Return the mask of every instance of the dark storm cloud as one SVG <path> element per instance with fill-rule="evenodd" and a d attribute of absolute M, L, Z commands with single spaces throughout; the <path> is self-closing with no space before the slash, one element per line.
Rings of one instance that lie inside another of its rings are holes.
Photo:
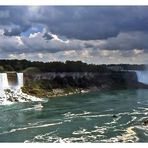
<path fill-rule="evenodd" d="M 0 6 L 0 28 L 3 29 L 4 29 L 4 35 L 9 36 L 14 36 L 19 35 L 23 32 L 28 30 L 31 27 L 32 23 L 33 22 L 29 21 L 29 17 L 27 9 L 27 7 L 22 7 L 6 6 Z M 2 16 L 4 17 L 1 17 Z"/>
<path fill-rule="evenodd" d="M 46 41 L 53 39 L 53 37 L 48 33 L 44 33 L 43 38 L 45 38 L 45 40 L 48 40 Z"/>
<path fill-rule="evenodd" d="M 5 32 L 5 35 L 16 35 L 27 30 L 31 25 L 36 24 L 42 24 L 46 26 L 53 33 L 70 38 L 85 40 L 104 39 L 117 36 L 120 32 L 137 31 L 148 31 L 148 8 L 146 7 L 117 7 L 110 6 L 110 7 L 105 6 L 95 7 L 97 6 L 91 7 L 74 7 L 69 6 L 65 7 L 59 7 L 43 6 L 36 9 L 31 10 L 31 8 L 25 7 L 2 7 L 1 5 L 0 9 L 2 14 L 6 14 L 6 17 L 0 17 L 0 25 L 9 25 L 10 28 L 13 25 L 19 27 L 19 29 L 14 27 L 12 30 Z M 9 13 L 9 18 L 8 16 Z"/>
<path fill-rule="evenodd" d="M 140 49 L 148 49 L 148 32 L 129 32 L 127 33 L 120 33 L 118 36 L 110 38 L 104 41 L 103 43 L 99 45 L 99 48 L 114 50 L 113 49 L 123 50 Z"/>
<path fill-rule="evenodd" d="M 11 28 L 11 30 L 5 29 L 4 30 L 4 35 L 7 36 L 17 36 L 18 35 L 23 31 L 22 28 Z"/>
<path fill-rule="evenodd" d="M 112 59 L 112 58 L 116 52 L 117 55 L 114 60 L 121 55 L 121 59 L 130 53 L 130 56 L 137 54 L 146 53 L 148 46 L 148 7 L 144 6 L 135 7 L 135 6 L 126 7 L 112 6 L 94 6 L 88 7 L 68 6 L 64 7 L 60 6 L 53 7 L 53 6 L 26 7 L 22 6 L 9 6 L 5 7 L 0 5 L 0 49 L 1 55 L 17 54 L 33 54 L 40 53 L 40 57 L 42 53 L 50 53 L 55 54 L 61 52 L 66 52 L 65 54 L 70 57 L 70 55 L 84 51 L 80 57 L 94 58 L 95 55 Z M 90 55 L 88 50 L 92 50 L 95 54 Z M 124 50 L 128 52 L 123 55 Z M 114 50 L 119 51 L 115 52 Z M 98 52 L 98 55 L 95 53 Z"/>
<path fill-rule="evenodd" d="M 35 16 L 37 17 L 32 18 L 32 21 L 39 22 L 46 24 L 51 32 L 62 36 L 66 36 L 68 38 L 74 38 L 84 40 L 105 39 L 110 37 L 114 37 L 118 35 L 120 32 L 137 31 L 143 31 L 148 30 L 148 8 L 146 7 L 52 7 L 51 10 L 48 6 L 40 9 L 40 16 Z"/>

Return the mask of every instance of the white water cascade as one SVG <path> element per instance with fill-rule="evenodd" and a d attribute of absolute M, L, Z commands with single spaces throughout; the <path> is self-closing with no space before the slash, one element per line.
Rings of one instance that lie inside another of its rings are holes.
<path fill-rule="evenodd" d="M 8 82 L 7 75 L 6 73 L 0 73 L 0 95 L 1 99 L 0 97 L 1 100 L 0 101 L 6 101 L 6 96 L 4 90 L 8 88 L 9 88 L 9 86 Z"/>
<path fill-rule="evenodd" d="M 8 79 L 7 78 L 7 74 L 5 73 L 0 73 L 0 90 L 6 89 L 9 88 Z"/>
<path fill-rule="evenodd" d="M 23 77 L 23 73 L 15 73 L 15 77 L 13 80 L 12 77 L 11 78 L 12 80 L 9 80 L 8 75 L 8 73 L 0 73 L 0 105 L 4 105 L 11 104 L 15 102 L 19 102 L 34 101 L 41 101 L 41 99 L 39 98 L 34 97 L 26 94 L 22 92 L 21 87 L 23 87 L 24 83 Z M 11 84 L 13 83 L 9 83 L 9 81 L 15 81 L 13 85 Z M 13 74 L 9 73 L 9 76 L 13 75 L 14 73 Z"/>
<path fill-rule="evenodd" d="M 144 84 L 148 84 L 148 70 L 144 70 L 146 71 L 136 71 L 138 81 Z"/>
<path fill-rule="evenodd" d="M 19 90 L 22 86 L 23 87 L 24 84 L 23 79 L 23 73 L 17 73 L 17 87 Z"/>

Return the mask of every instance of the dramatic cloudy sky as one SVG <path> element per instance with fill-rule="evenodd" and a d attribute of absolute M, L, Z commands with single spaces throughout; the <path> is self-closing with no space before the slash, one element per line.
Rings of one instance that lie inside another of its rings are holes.
<path fill-rule="evenodd" d="M 88 63 L 102 64 L 103 63 L 148 63 L 148 7 L 139 6 L 139 7 L 132 6 L 128 7 L 118 6 L 113 7 L 113 6 L 78 7 L 70 6 L 61 7 L 57 6 L 56 7 L 50 6 L 16 6 L 18 7 L 10 6 L 5 7 L 0 5 L 0 59 L 23 59 L 43 61 L 54 61 L 77 60 L 81 60 Z"/>

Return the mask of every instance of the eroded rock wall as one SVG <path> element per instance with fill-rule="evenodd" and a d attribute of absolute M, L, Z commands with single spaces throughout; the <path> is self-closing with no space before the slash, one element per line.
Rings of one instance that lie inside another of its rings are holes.
<path fill-rule="evenodd" d="M 68 86 L 77 87 L 91 87 L 96 86 L 97 88 L 104 89 L 112 89 L 117 88 L 115 89 L 126 88 L 134 88 L 143 87 L 147 87 L 147 86 L 138 82 L 136 73 L 134 72 L 122 71 L 118 71 L 120 72 L 101 73 L 82 72 L 78 72 L 72 73 L 74 72 L 64 73 L 46 73 L 28 74 L 24 74 L 24 80 L 25 84 L 29 83 L 30 81 L 34 81 L 47 80 L 44 82 L 48 83 L 50 82 L 52 86 L 55 81 L 56 81 L 56 87 L 59 88 L 64 86 L 64 85 Z M 59 87 L 58 85 L 59 82 Z M 62 82 L 62 86 L 61 84 Z"/>

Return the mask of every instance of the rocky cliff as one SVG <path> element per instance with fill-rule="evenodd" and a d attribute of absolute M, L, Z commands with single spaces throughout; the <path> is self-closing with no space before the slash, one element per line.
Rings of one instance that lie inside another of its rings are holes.
<path fill-rule="evenodd" d="M 8 82 L 10 86 L 14 86 L 17 85 L 17 73 L 15 72 L 7 72 L 7 76 Z"/>
<path fill-rule="evenodd" d="M 45 81 L 47 83 L 57 83 L 57 89 L 63 83 L 63 86 L 67 84 L 68 85 L 75 85 L 76 87 L 80 85 L 81 86 L 85 88 L 86 87 L 92 86 L 96 86 L 99 88 L 119 88 L 138 87 L 143 87 L 147 86 L 138 82 L 136 73 L 134 72 L 122 71 L 118 71 L 120 72 L 101 73 L 83 72 L 73 72 L 65 73 L 67 72 L 59 73 L 61 72 L 54 73 L 56 72 L 44 73 L 24 74 L 24 81 L 25 85 L 26 85 L 31 82 L 41 81 Z M 84 86 L 82 85 L 85 84 Z M 58 85 L 59 83 L 59 86 Z"/>
<path fill-rule="evenodd" d="M 60 93 L 64 88 L 64 90 L 69 91 L 81 90 L 86 89 L 91 91 L 111 89 L 117 89 L 136 88 L 148 88 L 148 86 L 138 82 L 137 80 L 137 76 L 135 72 L 121 71 L 113 71 L 115 72 L 102 73 L 82 72 L 71 72 L 67 73 L 65 72 L 61 73 L 57 72 L 58 73 L 53 72 L 49 73 L 44 73 L 24 74 L 24 79 L 25 85 L 23 90 L 31 94 L 41 94 L 42 91 L 44 95 L 48 92 L 53 92 L 49 94 L 49 96 L 53 93 L 55 89 L 60 89 Z"/>

